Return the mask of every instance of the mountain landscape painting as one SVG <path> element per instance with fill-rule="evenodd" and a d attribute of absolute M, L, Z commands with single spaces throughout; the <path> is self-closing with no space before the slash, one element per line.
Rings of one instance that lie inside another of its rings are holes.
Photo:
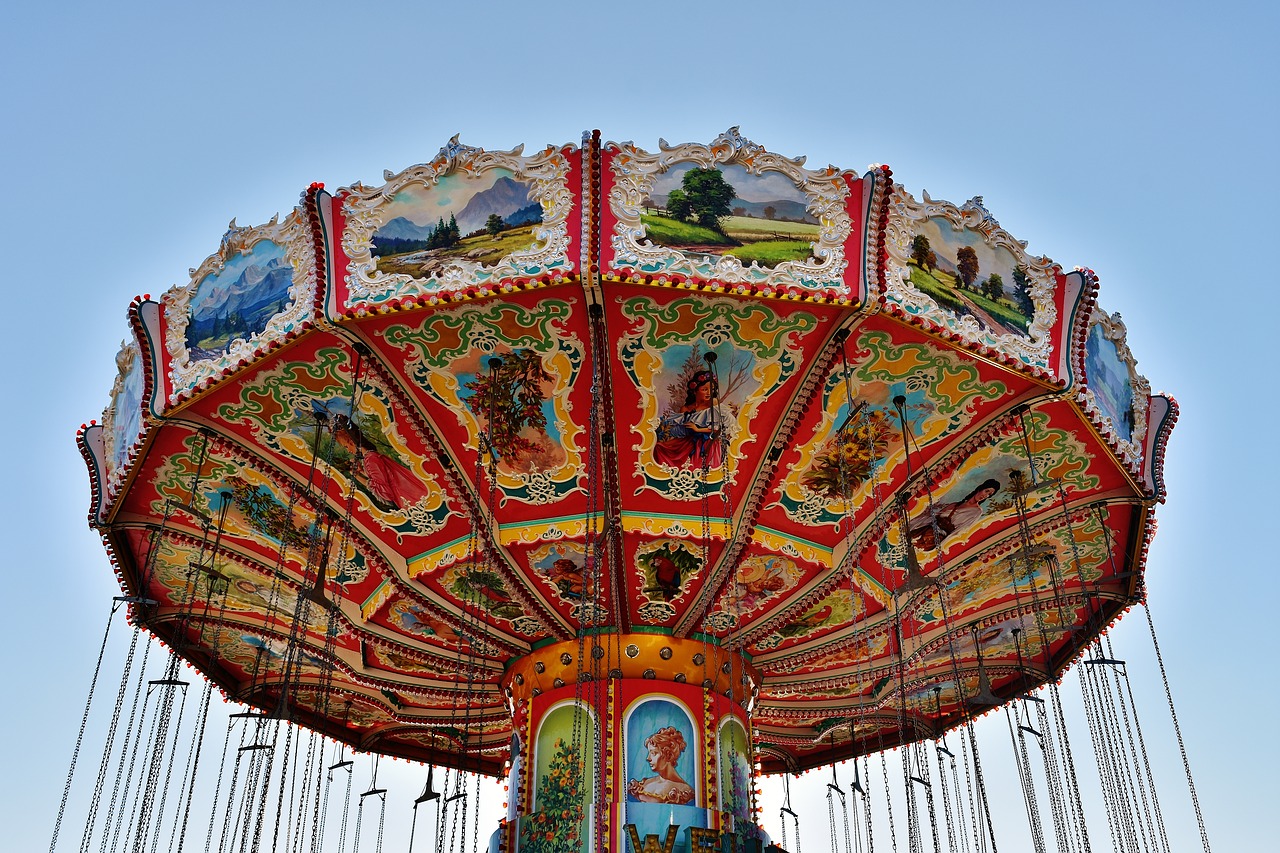
<path fill-rule="evenodd" d="M 233 256 L 221 271 L 212 273 L 201 280 L 191 301 L 185 340 L 191 362 L 226 354 L 233 342 L 262 332 L 273 317 L 289 306 L 293 269 L 286 257 L 285 246 L 267 240 L 255 243 L 249 252 Z"/>
<path fill-rule="evenodd" d="M 1027 269 L 1019 264 L 1008 249 L 988 244 L 981 232 L 965 227 L 956 227 L 944 217 L 931 217 L 920 224 L 911 244 L 908 264 L 909 280 L 912 285 L 929 296 L 944 309 L 959 317 L 972 316 L 982 329 L 994 333 L 1012 333 L 1021 337 L 1029 337 L 1029 327 L 1034 315 Z"/>
<path fill-rule="evenodd" d="M 383 209 L 384 223 L 372 236 L 372 251 L 379 272 L 405 274 L 418 279 L 430 278 L 450 262 L 467 261 L 490 267 L 514 252 L 530 249 L 536 243 L 534 231 L 543 222 L 543 210 L 531 184 L 518 180 L 510 170 L 494 168 L 477 175 L 445 174 L 433 186 L 411 185 L 397 192 Z"/>
<path fill-rule="evenodd" d="M 1134 392 L 1128 365 L 1120 358 L 1115 342 L 1106 338 L 1102 324 L 1096 323 L 1090 327 L 1086 342 L 1086 372 L 1088 384 L 1100 409 L 1111 421 L 1114 430 L 1123 440 L 1132 441 L 1134 425 Z"/>
<path fill-rule="evenodd" d="M 786 261 L 808 262 L 811 258 L 813 242 L 819 238 L 819 222 L 809 211 L 809 198 L 789 177 L 774 171 L 755 176 L 734 163 L 707 169 L 691 164 L 678 164 L 655 178 L 652 189 L 642 203 L 645 212 L 640 216 L 648 239 L 656 244 L 688 253 L 735 257 L 743 262 L 771 269 Z"/>

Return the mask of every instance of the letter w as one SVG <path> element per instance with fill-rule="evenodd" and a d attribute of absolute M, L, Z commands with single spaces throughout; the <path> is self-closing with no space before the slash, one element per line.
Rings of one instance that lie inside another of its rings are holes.
<path fill-rule="evenodd" d="M 673 825 L 668 828 L 666 835 L 665 842 L 661 844 L 657 835 L 646 835 L 642 846 L 635 824 L 627 824 L 626 829 L 630 838 L 633 853 L 672 853 L 677 835 L 678 827 Z"/>

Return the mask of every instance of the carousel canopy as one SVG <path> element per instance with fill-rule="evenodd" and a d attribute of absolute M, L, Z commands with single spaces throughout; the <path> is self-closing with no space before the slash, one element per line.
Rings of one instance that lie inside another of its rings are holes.
<path fill-rule="evenodd" d="M 1056 677 L 1140 592 L 1154 505 L 1162 499 L 1161 454 L 1177 408 L 1138 375 L 1120 319 L 1097 308 L 1095 275 L 1031 255 L 975 199 L 961 206 L 908 193 L 882 165 L 861 173 L 772 154 L 731 129 L 709 144 L 659 145 L 656 152 L 586 134 L 580 143 L 495 153 L 451 141 L 428 163 L 389 173 L 381 186 L 308 187 L 296 209 L 261 226 L 231 228 L 185 284 L 133 303 L 117 381 L 102 419 L 79 433 L 94 488 L 89 522 L 101 532 L 134 615 L 231 696 L 372 751 L 496 773 L 510 744 L 514 678 L 536 690 L 608 675 L 717 682 L 717 661 L 739 654 L 757 754 L 766 772 L 798 769 L 929 736 Z M 590 636 L 597 654 L 538 655 L 538 650 Z"/>

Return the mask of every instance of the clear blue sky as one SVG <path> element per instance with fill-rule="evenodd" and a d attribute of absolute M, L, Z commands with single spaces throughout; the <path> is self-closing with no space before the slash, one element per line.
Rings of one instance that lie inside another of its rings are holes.
<path fill-rule="evenodd" d="M 75 427 L 103 411 L 131 297 L 164 292 L 213 251 L 230 218 L 253 225 L 290 209 L 309 182 L 380 184 L 382 173 L 429 159 L 452 134 L 489 149 L 578 141 L 581 130 L 600 127 L 606 139 L 707 141 L 732 124 L 773 151 L 856 169 L 884 161 L 911 191 L 960 202 L 978 193 L 1006 229 L 1065 266 L 1088 265 L 1100 275 L 1102 307 L 1123 314 L 1141 372 L 1183 406 L 1165 469 L 1170 493 L 1148 564 L 1150 593 L 1212 842 L 1218 851 L 1273 849 L 1277 785 L 1270 740 L 1280 698 L 1266 660 L 1277 593 L 1274 520 L 1261 495 L 1278 481 L 1271 436 L 1277 308 L 1275 216 L 1278 114 L 1277 11 L 1270 3 L 819 3 L 568 2 L 556 3 L 7 3 L 0 13 L 0 161 L 4 168 L 0 239 L 7 333 L 0 343 L 12 393 L 0 426 L 5 452 L 1 498 L 8 606 L 0 623 L 6 767 L 0 778 L 0 820 L 7 850 L 45 850 L 114 581 L 102 548 L 85 524 L 88 482 L 73 440 Z M 1179 851 L 1199 849 L 1162 697 L 1153 681 L 1142 613 L 1137 610 L 1115 634 L 1133 665 L 1162 778 L 1162 802 Z M 825 844 L 825 809 L 814 792 L 808 851 Z M 1016 808 L 1002 850 L 1026 846 Z M 776 802 L 766 798 L 766 827 L 776 832 Z"/>

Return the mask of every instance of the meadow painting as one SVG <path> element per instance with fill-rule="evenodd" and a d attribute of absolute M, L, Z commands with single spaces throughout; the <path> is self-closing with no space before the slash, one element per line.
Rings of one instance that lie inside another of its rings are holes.
<path fill-rule="evenodd" d="M 647 237 L 652 243 L 688 253 L 735 257 L 743 262 L 771 269 L 786 261 L 807 262 L 811 258 L 812 244 L 819 237 L 819 222 L 809 211 L 809 197 L 787 177 L 774 171 L 757 176 L 734 164 L 705 169 L 682 163 L 655 177 L 650 193 L 644 198 L 641 219 Z"/>

